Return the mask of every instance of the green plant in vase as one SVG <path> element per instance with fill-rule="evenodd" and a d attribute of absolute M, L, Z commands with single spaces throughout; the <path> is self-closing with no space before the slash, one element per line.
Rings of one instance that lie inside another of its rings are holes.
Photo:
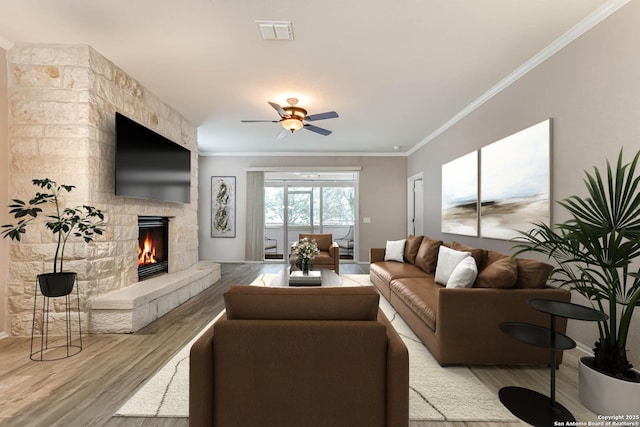
<path fill-rule="evenodd" d="M 69 192 L 76 187 L 72 185 L 58 184 L 49 178 L 32 180 L 32 184 L 40 189 L 28 202 L 17 199 L 12 200 L 9 213 L 13 215 L 16 223 L 3 225 L 2 236 L 19 242 L 27 230 L 28 225 L 42 213 L 44 205 L 53 205 L 53 212 L 47 215 L 44 225 L 55 236 L 57 243 L 53 263 L 53 273 L 39 275 L 38 279 L 42 292 L 46 296 L 61 296 L 70 293 L 75 281 L 76 273 L 64 271 L 64 254 L 68 239 L 72 236 L 81 238 L 87 243 L 93 241 L 94 237 L 103 233 L 104 229 L 104 215 L 102 211 L 91 206 L 85 205 L 72 208 L 62 208 L 61 203 L 61 196 L 63 192 Z"/>
<path fill-rule="evenodd" d="M 553 227 L 543 223 L 537 223 L 533 229 L 516 238 L 515 255 L 528 251 L 538 252 L 555 261 L 556 266 L 551 275 L 552 282 L 568 287 L 587 298 L 594 307 L 607 314 L 610 318 L 599 323 L 599 338 L 594 347 L 594 363 L 597 370 L 610 376 L 636 382 L 640 380 L 628 359 L 627 341 L 634 311 L 640 303 L 640 271 L 638 264 L 640 253 L 640 178 L 636 173 L 640 152 L 628 163 L 623 163 L 623 151 L 621 150 L 614 168 L 608 161 L 605 176 L 595 166 L 592 173 L 586 172 L 584 181 L 589 197 L 572 196 L 557 202 L 572 215 L 570 219 Z"/>

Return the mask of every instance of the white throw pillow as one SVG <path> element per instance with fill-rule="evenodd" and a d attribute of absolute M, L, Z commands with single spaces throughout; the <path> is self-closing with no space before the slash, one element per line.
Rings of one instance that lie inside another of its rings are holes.
<path fill-rule="evenodd" d="M 472 287 L 478 274 L 478 272 L 475 260 L 472 256 L 468 256 L 461 261 L 455 268 L 451 274 L 446 284 L 446 288 L 468 288 Z"/>
<path fill-rule="evenodd" d="M 404 262 L 404 250 L 406 239 L 395 241 L 388 241 L 387 240 L 384 261 L 391 261 Z"/>
<path fill-rule="evenodd" d="M 451 275 L 455 268 L 462 260 L 471 255 L 472 253 L 453 250 L 443 245 L 440 245 L 435 274 L 435 282 L 442 285 L 446 285 Z"/>

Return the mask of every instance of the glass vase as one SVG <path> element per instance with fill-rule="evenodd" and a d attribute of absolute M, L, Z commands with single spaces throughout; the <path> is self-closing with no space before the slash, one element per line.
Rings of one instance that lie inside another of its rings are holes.
<path fill-rule="evenodd" d="M 304 259 L 304 257 L 301 261 L 301 269 L 303 273 L 303 274 L 308 275 L 309 273 L 311 262 L 311 260 L 309 259 Z"/>

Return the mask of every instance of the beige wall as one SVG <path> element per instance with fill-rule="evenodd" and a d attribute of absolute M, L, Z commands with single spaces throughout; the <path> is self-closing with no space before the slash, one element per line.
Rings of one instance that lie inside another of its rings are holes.
<path fill-rule="evenodd" d="M 408 174 L 424 172 L 425 182 L 425 234 L 451 241 L 455 239 L 471 245 L 509 251 L 512 245 L 507 241 L 444 235 L 440 231 L 441 187 L 441 165 L 459 156 L 475 150 L 547 118 L 552 118 L 552 199 L 557 200 L 575 194 L 584 195 L 583 171 L 595 165 L 604 166 L 604 158 L 614 159 L 621 147 L 625 148 L 628 160 L 640 147 L 640 55 L 640 33 L 637 26 L 640 21 L 640 2 L 631 2 L 620 10 L 537 67 L 430 143 L 408 158 Z M 596 325 L 585 322 L 570 322 L 569 335 L 588 346 L 592 345 L 597 336 Z M 636 311 L 629 346 L 634 364 L 640 366 L 640 312 Z M 563 222 L 568 216 L 560 208 L 553 208 L 552 222 Z"/>
<path fill-rule="evenodd" d="M 8 213 L 6 207 L 9 202 L 8 193 L 8 140 L 7 136 L 8 122 L 7 68 L 6 55 L 6 50 L 0 48 L 0 154 L 0 224 L 6 224 L 8 221 Z M 8 273 L 8 241 L 5 239 L 0 239 L 0 337 L 7 331 L 7 301 L 6 297 Z"/>
<path fill-rule="evenodd" d="M 246 211 L 246 168 L 257 167 L 314 167 L 337 166 L 360 166 L 358 219 L 360 229 L 358 259 L 363 262 L 368 261 L 369 247 L 384 246 L 387 240 L 401 239 L 406 236 L 406 178 L 406 157 L 261 157 L 201 156 L 199 160 L 199 187 L 200 200 L 198 218 L 200 226 L 199 231 L 199 247 L 200 259 L 209 259 L 221 261 L 244 261 L 244 250 Z M 237 198 L 236 219 L 237 229 L 236 238 L 211 238 L 211 176 L 236 176 Z M 362 217 L 371 217 L 371 223 L 362 223 Z"/>

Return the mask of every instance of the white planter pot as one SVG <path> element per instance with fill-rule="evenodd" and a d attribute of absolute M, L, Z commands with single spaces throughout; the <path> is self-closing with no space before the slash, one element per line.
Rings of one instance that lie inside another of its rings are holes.
<path fill-rule="evenodd" d="M 590 359 L 587 357 L 580 358 L 579 369 L 579 398 L 581 403 L 593 412 L 599 415 L 638 415 L 640 411 L 640 383 L 635 383 L 614 378 L 601 373 L 591 368 L 584 363 L 582 359 Z"/>

